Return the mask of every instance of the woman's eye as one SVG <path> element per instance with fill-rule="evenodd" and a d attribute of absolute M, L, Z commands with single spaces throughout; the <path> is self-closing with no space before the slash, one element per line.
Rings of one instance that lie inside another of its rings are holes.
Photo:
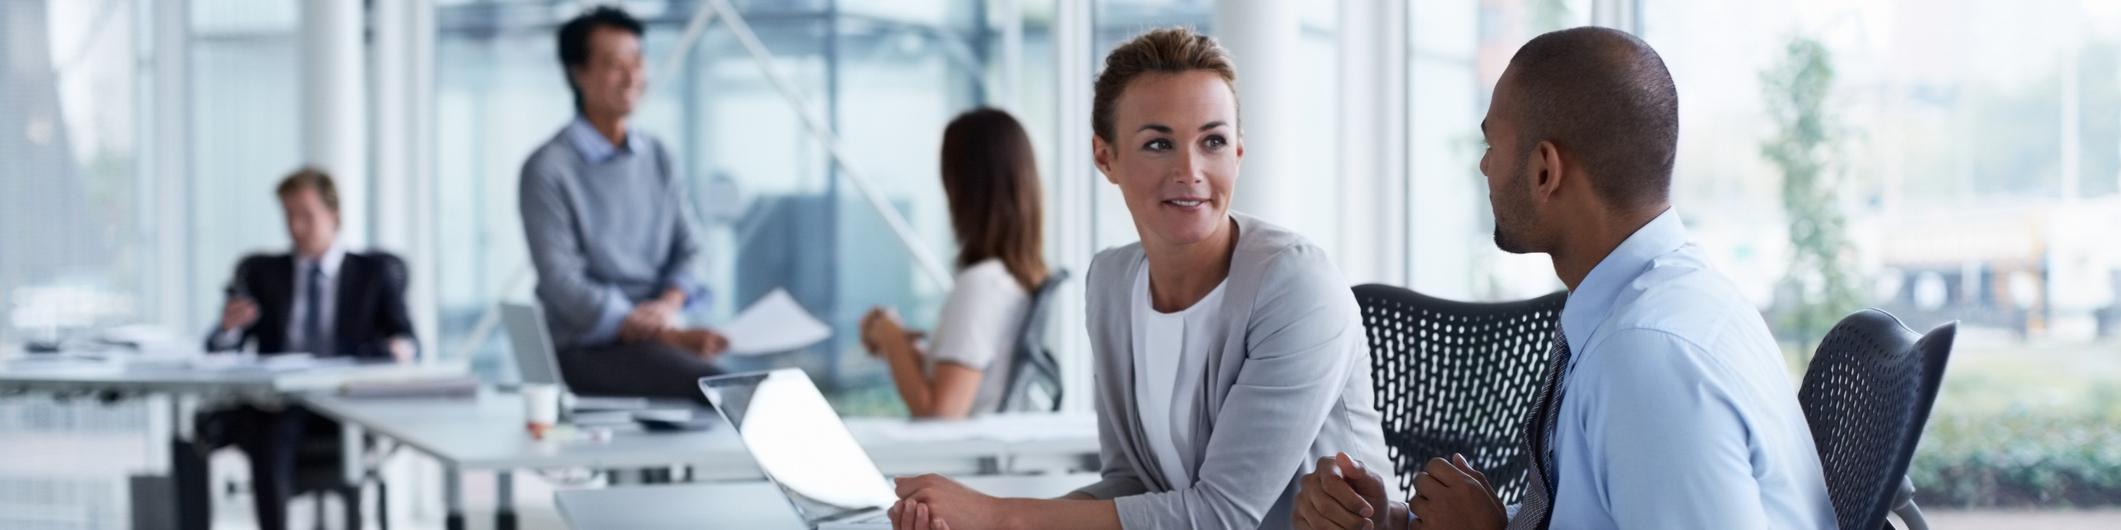
<path fill-rule="evenodd" d="M 1204 145 L 1211 148 L 1219 148 L 1227 145 L 1227 141 L 1222 135 L 1210 135 L 1203 140 Z"/>
<path fill-rule="evenodd" d="M 1144 149 L 1155 151 L 1162 151 L 1172 149 L 1172 144 L 1170 140 L 1160 138 L 1149 141 L 1143 145 Z"/>

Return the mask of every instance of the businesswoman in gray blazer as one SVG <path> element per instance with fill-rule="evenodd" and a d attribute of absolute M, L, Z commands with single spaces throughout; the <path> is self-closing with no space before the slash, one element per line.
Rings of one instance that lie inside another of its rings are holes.
<path fill-rule="evenodd" d="M 1342 451 L 1376 463 L 1386 458 L 1358 308 L 1345 281 L 1320 249 L 1284 228 L 1229 210 L 1243 152 L 1231 60 L 1215 40 L 1187 29 L 1152 30 L 1114 49 L 1094 89 L 1093 120 L 1096 165 L 1121 190 L 1142 242 L 1104 251 L 1093 260 L 1087 280 L 1088 318 L 1095 360 L 1103 480 L 1059 499 L 1000 499 L 981 494 L 935 474 L 900 480 L 892 518 L 897 528 L 1188 528 L 1215 529 L 1287 528 L 1299 478 L 1319 459 Z"/>

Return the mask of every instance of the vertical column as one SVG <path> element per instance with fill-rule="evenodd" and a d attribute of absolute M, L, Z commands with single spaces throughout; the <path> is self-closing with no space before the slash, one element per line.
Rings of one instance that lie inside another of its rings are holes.
<path fill-rule="evenodd" d="M 989 25 L 995 29 L 998 46 L 993 47 L 995 55 L 990 61 L 990 67 L 987 99 L 989 105 L 1015 113 L 1019 112 L 1023 74 L 1023 14 L 1020 0 L 990 0 L 989 5 Z"/>
<path fill-rule="evenodd" d="M 376 248 L 405 256 L 408 252 L 414 230 L 409 213 L 408 197 L 410 185 L 410 143 L 405 139 L 411 128 L 409 106 L 409 29 L 406 22 L 409 0 L 372 0 L 369 25 L 373 30 L 366 52 L 369 92 L 371 129 L 367 131 L 372 153 L 371 200 L 371 244 Z"/>
<path fill-rule="evenodd" d="M 1234 56 L 1239 78 L 1237 89 L 1241 103 L 1240 118 L 1245 155 L 1233 208 L 1281 224 L 1288 224 L 1300 209 L 1292 201 L 1300 195 L 1297 185 L 1307 178 L 1330 178 L 1330 175 L 1302 175 L 1296 166 L 1294 129 L 1295 94 L 1290 81 L 1297 73 L 1292 63 L 1300 35 L 1300 20 L 1297 3 L 1274 0 L 1216 0 L 1213 27 L 1218 39 Z"/>
<path fill-rule="evenodd" d="M 371 144 L 373 173 L 371 184 L 372 242 L 375 248 L 396 253 L 407 261 L 411 278 L 406 299 L 423 352 L 434 353 L 437 314 L 433 204 L 431 120 L 433 55 L 433 0 L 373 0 L 371 16 L 372 39 L 369 44 L 370 100 L 373 104 Z"/>
<path fill-rule="evenodd" d="M 2082 42 L 2072 38 L 2065 39 L 2061 56 L 2060 119 L 2060 186 L 2059 195 L 2066 203 L 2075 201 L 2081 194 L 2082 137 L 2081 116 L 2081 84 L 2079 47 Z"/>
<path fill-rule="evenodd" d="M 1400 101 L 1407 105 L 1406 140 L 1395 147 L 1404 150 L 1408 179 L 1402 199 L 1408 211 L 1406 285 L 1417 291 L 1449 299 L 1473 299 L 1482 257 L 1493 255 L 1485 220 L 1489 216 L 1484 181 L 1478 171 L 1478 153 L 1462 148 L 1468 135 L 1477 133 L 1487 97 L 1479 76 L 1478 59 L 1482 16 L 1480 3 L 1443 0 L 1429 0 L 1418 4 L 1419 16 L 1400 16 L 1409 29 L 1406 40 L 1411 46 L 1404 76 L 1409 96 Z"/>
<path fill-rule="evenodd" d="M 185 0 L 155 0 L 149 8 L 150 48 L 146 54 L 150 61 L 149 123 L 140 128 L 151 136 L 143 143 L 142 180 L 139 196 L 150 210 L 140 217 L 147 224 L 139 233 L 148 241 L 142 245 L 154 259 L 145 269 L 145 291 L 150 301 L 149 314 L 156 323 L 184 330 L 202 329 L 204 323 L 193 321 L 189 292 L 190 188 L 190 154 L 189 33 L 189 2 Z"/>
<path fill-rule="evenodd" d="M 1061 364 L 1064 389 L 1064 410 L 1082 412 L 1091 411 L 1092 367 L 1088 337 L 1084 321 L 1085 301 L 1082 286 L 1097 248 L 1094 233 L 1096 229 L 1096 191 L 1104 182 L 1093 165 L 1090 119 L 1095 53 L 1093 41 L 1093 14 L 1090 0 L 1057 0 L 1052 31 L 1056 80 L 1056 133 L 1054 158 L 1056 167 L 1047 216 L 1054 251 L 1052 258 L 1058 267 L 1069 269 L 1074 276 L 1070 285 L 1060 289 L 1052 321 L 1058 332 L 1048 334 Z"/>
<path fill-rule="evenodd" d="M 361 0 L 313 0 L 300 2 L 302 127 L 305 162 L 330 172 L 338 182 L 341 206 L 341 243 L 351 249 L 365 249 L 369 244 L 369 188 L 366 127 L 366 93 L 363 33 L 365 22 Z"/>
<path fill-rule="evenodd" d="M 1640 36 L 1643 30 L 1640 5 L 1641 0 L 1592 0 L 1591 25 L 1616 29 Z"/>
<path fill-rule="evenodd" d="M 435 79 L 437 26 L 435 0 L 410 0 L 407 18 L 409 27 L 408 106 L 410 128 L 406 135 L 410 165 L 408 169 L 410 214 L 414 228 L 407 257 L 414 279 L 409 286 L 408 301 L 415 328 L 420 338 L 424 361 L 437 361 L 441 350 L 439 339 L 439 235 L 435 149 Z"/>
<path fill-rule="evenodd" d="M 1342 196 L 1340 256 L 1335 256 L 1349 282 L 1358 284 L 1376 282 L 1407 286 L 1406 250 L 1408 222 L 1406 144 L 1407 125 L 1406 40 L 1407 15 L 1405 3 L 1362 0 L 1340 0 L 1337 39 Z"/>

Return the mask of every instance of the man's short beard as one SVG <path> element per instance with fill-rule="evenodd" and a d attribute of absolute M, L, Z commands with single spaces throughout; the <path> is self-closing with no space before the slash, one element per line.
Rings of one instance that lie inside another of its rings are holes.
<path fill-rule="evenodd" d="M 1539 252 L 1524 241 L 1526 228 L 1533 222 L 1530 201 L 1524 188 L 1529 175 L 1525 156 L 1519 156 L 1519 164 L 1505 185 L 1509 187 L 1497 194 L 1493 189 L 1490 194 L 1498 199 L 1492 204 L 1494 219 L 1494 243 L 1501 250 L 1515 254 Z"/>

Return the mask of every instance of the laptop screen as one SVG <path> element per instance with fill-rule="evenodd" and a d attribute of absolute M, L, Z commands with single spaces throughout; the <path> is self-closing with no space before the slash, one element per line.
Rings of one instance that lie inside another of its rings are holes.
<path fill-rule="evenodd" d="M 766 475 L 779 486 L 809 524 L 860 511 L 886 508 L 897 500 L 893 489 L 807 376 L 797 368 L 702 378 L 699 385 L 719 412 L 729 421 Z"/>
<path fill-rule="evenodd" d="M 562 381 L 556 365 L 555 354 L 539 306 L 504 302 L 501 306 L 502 314 L 517 364 L 522 382 L 561 385 Z"/>

